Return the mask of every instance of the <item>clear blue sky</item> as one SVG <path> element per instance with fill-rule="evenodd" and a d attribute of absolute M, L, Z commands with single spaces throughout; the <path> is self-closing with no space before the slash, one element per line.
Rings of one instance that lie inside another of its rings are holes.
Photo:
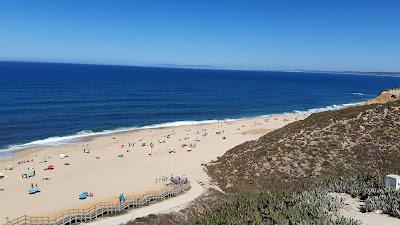
<path fill-rule="evenodd" d="M 47 0 L 35 1 L 1 0 L 0 5 L 0 60 L 69 62 L 135 65 L 169 64 L 186 65 L 209 65 L 221 67 L 265 69 L 306 69 L 329 70 L 400 71 L 400 0 L 330 0 L 308 1 L 304 0 L 224 1 L 192 1 L 188 0 L 176 1 L 161 0 L 157 1 L 132 1 L 68 0 L 63 1 Z"/>

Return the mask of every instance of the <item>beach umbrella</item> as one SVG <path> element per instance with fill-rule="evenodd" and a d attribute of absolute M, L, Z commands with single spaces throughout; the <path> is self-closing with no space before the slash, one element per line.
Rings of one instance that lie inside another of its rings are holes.
<path fill-rule="evenodd" d="M 55 166 L 51 164 L 49 165 L 48 165 L 47 169 L 51 170 L 55 168 Z"/>
<path fill-rule="evenodd" d="M 2 172 L 0 172 L 0 179 L 4 178 L 5 176 L 6 175 Z"/>
<path fill-rule="evenodd" d="M 67 156 L 65 154 L 60 154 L 60 159 L 63 159 Z"/>

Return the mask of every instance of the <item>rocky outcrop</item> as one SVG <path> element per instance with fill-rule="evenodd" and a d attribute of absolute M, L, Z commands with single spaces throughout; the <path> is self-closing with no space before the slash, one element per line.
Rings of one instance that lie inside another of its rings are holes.
<path fill-rule="evenodd" d="M 380 95 L 375 98 L 368 101 L 367 104 L 381 104 L 389 102 L 394 101 L 400 100 L 400 88 L 395 88 L 397 89 L 392 89 L 386 90 L 381 92 Z"/>

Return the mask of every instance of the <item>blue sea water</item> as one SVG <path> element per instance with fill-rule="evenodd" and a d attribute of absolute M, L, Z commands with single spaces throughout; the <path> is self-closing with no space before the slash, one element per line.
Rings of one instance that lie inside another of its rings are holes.
<path fill-rule="evenodd" d="M 364 75 L 294 72 L 279 72 L 189 69 L 91 65 L 41 63 L 0 62 L 0 151 L 43 145 L 56 145 L 70 141 L 77 137 L 87 136 L 99 133 L 111 133 L 117 131 L 133 129 L 137 127 L 168 123 L 167 125 L 189 124 L 199 121 L 231 119 L 314 109 L 338 106 L 344 104 L 362 102 L 378 94 L 383 89 L 400 86 L 400 77 Z"/>

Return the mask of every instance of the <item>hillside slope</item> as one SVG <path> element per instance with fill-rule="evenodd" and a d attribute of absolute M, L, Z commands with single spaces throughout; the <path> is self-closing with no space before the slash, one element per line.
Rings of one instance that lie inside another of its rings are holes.
<path fill-rule="evenodd" d="M 230 150 L 216 161 L 207 165 L 208 172 L 213 179 L 223 189 L 229 192 L 245 190 L 273 190 L 286 191 L 297 190 L 320 182 L 330 176 L 342 176 L 362 172 L 375 172 L 382 173 L 386 171 L 394 172 L 400 170 L 400 101 L 377 105 L 366 105 L 339 110 L 316 113 L 302 121 L 295 122 L 272 132 L 255 141 L 247 142 Z"/>

